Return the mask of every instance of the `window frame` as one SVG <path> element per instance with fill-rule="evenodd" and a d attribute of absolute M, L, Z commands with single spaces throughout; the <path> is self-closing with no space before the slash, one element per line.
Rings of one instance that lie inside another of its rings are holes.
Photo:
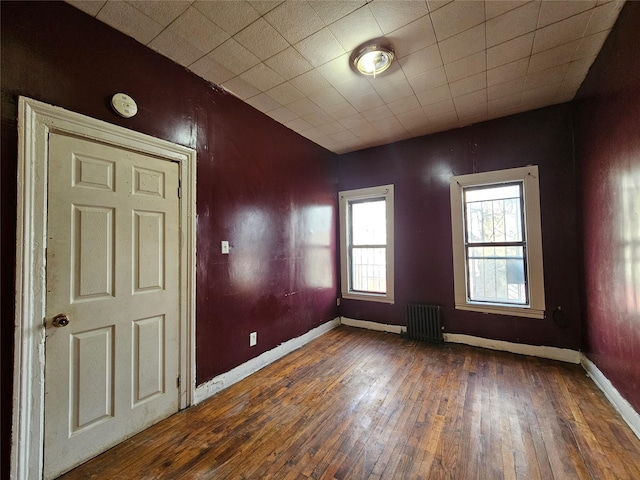
<path fill-rule="evenodd" d="M 338 193 L 340 229 L 340 256 L 341 278 L 341 298 L 361 300 L 394 304 L 394 184 L 379 186 L 343 191 Z M 386 222 L 386 293 L 379 293 L 356 291 L 351 289 L 351 279 L 350 238 L 352 226 L 350 219 L 350 203 L 356 203 L 380 199 L 385 199 Z"/>
<path fill-rule="evenodd" d="M 545 302 L 542 242 L 538 166 L 528 166 L 517 168 L 455 176 L 450 177 L 450 192 L 452 231 L 452 245 L 454 276 L 454 297 L 456 309 L 479 312 L 542 319 L 545 315 Z M 521 305 L 469 300 L 468 291 L 468 270 L 467 266 L 464 189 L 468 188 L 496 186 L 511 183 L 522 183 L 522 211 L 526 251 L 525 267 L 528 304 Z"/>

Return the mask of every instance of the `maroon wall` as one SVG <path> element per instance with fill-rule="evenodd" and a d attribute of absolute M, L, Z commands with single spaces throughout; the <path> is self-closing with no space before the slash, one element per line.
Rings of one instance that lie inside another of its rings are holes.
<path fill-rule="evenodd" d="M 640 412 L 640 29 L 640 2 L 627 2 L 620 14 L 616 24 L 580 90 L 576 104 L 576 156 L 581 188 L 579 192 L 582 206 L 582 236 L 584 240 L 584 281 L 582 291 L 585 323 L 583 349 L 588 356 L 638 412 Z"/>
<path fill-rule="evenodd" d="M 580 308 L 578 290 L 578 262 L 576 224 L 576 201 L 572 138 L 571 105 L 561 105 L 416 139 L 354 153 L 341 157 L 339 164 L 339 189 L 344 190 L 390 183 L 395 184 L 395 305 L 390 305 L 343 299 L 339 312 L 342 316 L 393 324 L 404 324 L 406 304 L 414 301 L 442 305 L 446 332 L 464 334 L 520 343 L 578 349 L 580 345 Z M 546 318 L 541 320 L 454 310 L 449 181 L 449 176 L 524 166 L 534 164 L 539 165 L 546 309 Z M 551 312 L 560 305 L 565 315 L 561 322 L 554 322 Z"/>
<path fill-rule="evenodd" d="M 1 138 L 2 234 L 2 459 L 2 474 L 6 474 L 8 467 L 13 351 L 17 130 L 17 96 L 23 95 L 197 149 L 197 282 L 196 371 L 199 384 L 335 317 L 337 287 L 335 227 L 336 211 L 336 156 L 303 138 L 230 95 L 226 94 L 179 66 L 67 4 L 44 2 L 1 2 L 2 59 Z M 138 102 L 139 114 L 128 121 L 117 116 L 108 108 L 108 98 L 120 91 L 130 94 Z M 220 255 L 220 240 L 230 240 L 231 255 Z M 258 331 L 258 345 L 250 349 L 248 339 L 251 331 Z"/>

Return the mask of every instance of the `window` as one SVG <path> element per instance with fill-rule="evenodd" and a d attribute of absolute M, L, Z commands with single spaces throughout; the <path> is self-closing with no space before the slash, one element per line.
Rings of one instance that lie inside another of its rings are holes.
<path fill-rule="evenodd" d="M 393 185 L 384 186 L 339 192 L 342 290 L 342 298 L 358 299 L 390 303 L 394 302 L 393 232 L 394 228 L 393 205 L 394 194 Z"/>
<path fill-rule="evenodd" d="M 450 184 L 454 273 L 455 306 L 459 309 L 538 318 L 543 318 L 545 311 L 539 197 L 538 170 L 536 166 L 520 168 L 451 177 Z"/>

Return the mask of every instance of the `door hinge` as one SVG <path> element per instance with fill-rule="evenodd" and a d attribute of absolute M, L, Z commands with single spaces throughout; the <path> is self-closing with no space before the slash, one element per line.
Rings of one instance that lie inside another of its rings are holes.
<path fill-rule="evenodd" d="M 181 196 L 181 182 L 179 179 L 178 184 L 178 197 L 180 200 Z"/>
<path fill-rule="evenodd" d="M 180 389 L 181 381 L 180 377 L 177 377 L 176 380 L 176 386 L 179 390 Z"/>

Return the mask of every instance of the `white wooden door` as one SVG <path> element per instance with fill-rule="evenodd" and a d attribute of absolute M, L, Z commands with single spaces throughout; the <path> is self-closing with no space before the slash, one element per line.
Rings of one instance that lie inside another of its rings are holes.
<path fill-rule="evenodd" d="M 179 410 L 179 294 L 178 167 L 175 163 L 100 143 L 52 133 L 49 140 L 49 167 L 46 328 L 45 353 L 45 398 L 44 477 L 53 478 Z M 52 320 L 58 314 L 67 315 L 68 326 L 53 327 Z"/>

